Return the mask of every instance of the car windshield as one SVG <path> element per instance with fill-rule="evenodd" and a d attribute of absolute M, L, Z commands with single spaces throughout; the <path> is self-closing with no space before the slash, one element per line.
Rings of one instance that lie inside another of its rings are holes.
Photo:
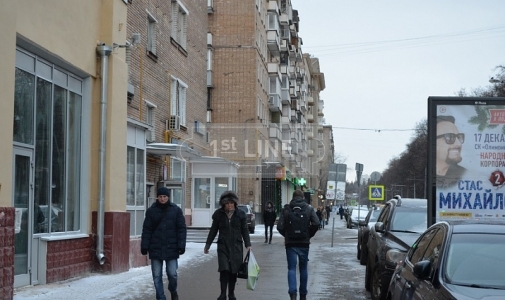
<path fill-rule="evenodd" d="M 505 289 L 505 257 L 502 250 L 505 249 L 505 235 L 501 234 L 491 234 L 453 234 L 445 261 L 446 268 L 444 273 L 447 282 L 457 285 L 474 286 L 485 288 L 494 288 Z"/>
<path fill-rule="evenodd" d="M 248 213 L 248 209 L 247 206 L 238 206 L 238 208 L 246 213 Z"/>
<path fill-rule="evenodd" d="M 423 233 L 427 228 L 427 208 L 400 207 L 396 207 L 392 220 L 391 229 L 393 231 L 405 231 Z"/>
<path fill-rule="evenodd" d="M 356 218 L 358 218 L 358 216 L 359 214 L 359 218 L 360 218 L 364 219 L 368 213 L 368 210 L 360 209 L 362 210 L 358 209 L 353 209 L 352 212 L 352 216 Z"/>

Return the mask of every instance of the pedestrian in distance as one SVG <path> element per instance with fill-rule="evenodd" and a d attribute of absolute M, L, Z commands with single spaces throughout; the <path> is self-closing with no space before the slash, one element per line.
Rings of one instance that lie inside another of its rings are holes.
<path fill-rule="evenodd" d="M 344 209 L 341 204 L 338 210 L 339 216 L 340 214 L 340 218 L 342 221 L 344 213 Z"/>
<path fill-rule="evenodd" d="M 296 300 L 298 291 L 300 295 L 300 300 L 306 300 L 308 292 L 307 288 L 308 276 L 308 258 L 309 254 L 310 238 L 314 236 L 318 229 L 319 225 L 319 220 L 313 207 L 306 202 L 303 191 L 296 189 L 293 193 L 293 198 L 288 205 L 285 206 L 278 220 L 277 229 L 281 235 L 285 237 L 285 246 L 288 269 L 288 291 L 291 300 Z M 296 272 L 297 262 L 299 265 L 300 283 L 298 289 L 297 284 Z"/>
<path fill-rule="evenodd" d="M 321 208 L 322 220 L 322 221 L 321 225 L 323 230 L 325 226 L 327 221 L 327 212 L 325 208 L 323 207 Z"/>
<path fill-rule="evenodd" d="M 150 255 L 152 275 L 156 293 L 156 300 L 166 300 L 163 284 L 163 263 L 165 263 L 165 268 L 168 279 L 168 289 L 171 295 L 171 300 L 178 300 L 177 285 L 178 276 L 177 272 L 178 266 L 178 258 L 185 253 L 186 243 L 187 229 L 184 216 L 180 207 L 170 201 L 170 190 L 165 187 L 162 187 L 157 190 L 157 200 L 146 211 L 141 238 L 141 251 L 142 255 Z"/>
<path fill-rule="evenodd" d="M 228 300 L 236 300 L 234 292 L 239 268 L 243 260 L 243 250 L 244 244 L 248 251 L 252 248 L 246 218 L 246 213 L 237 208 L 238 202 L 238 197 L 234 191 L 225 191 L 220 197 L 219 203 L 222 206 L 214 212 L 212 216 L 212 224 L 206 242 L 203 253 L 208 254 L 212 243 L 218 233 L 217 247 L 218 259 L 218 271 L 220 274 L 220 283 L 221 293 L 217 300 L 226 300 L 226 292 L 228 287 Z"/>
<path fill-rule="evenodd" d="M 266 207 L 263 212 L 263 218 L 265 229 L 265 243 L 267 243 L 267 241 L 270 245 L 272 241 L 272 235 L 273 227 L 275 223 L 277 216 L 274 208 L 272 202 L 268 201 Z M 268 240 L 268 230 L 270 233 L 270 237 Z"/>
<path fill-rule="evenodd" d="M 326 218 L 327 222 L 329 222 L 328 221 L 331 216 L 332 209 L 331 208 L 328 204 L 326 207 L 327 216 Z M 327 226 L 328 223 L 326 223 Z"/>
<path fill-rule="evenodd" d="M 323 227 L 323 221 L 322 212 L 320 207 L 318 207 L 316 213 L 317 216 L 319 220 L 319 229 L 322 229 Z"/>

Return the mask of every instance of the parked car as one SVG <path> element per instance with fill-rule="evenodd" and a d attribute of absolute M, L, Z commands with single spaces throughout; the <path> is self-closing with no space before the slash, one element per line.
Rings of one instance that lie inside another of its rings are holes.
<path fill-rule="evenodd" d="M 246 213 L 247 219 L 247 223 L 249 231 L 252 234 L 254 234 L 255 230 L 255 215 L 250 205 L 240 204 L 237 207 Z"/>
<path fill-rule="evenodd" d="M 367 251 L 367 245 L 369 234 L 370 229 L 376 222 L 381 210 L 381 206 L 373 206 L 371 210 L 368 213 L 364 221 L 360 222 L 358 229 L 357 257 L 360 261 L 360 265 L 366 265 L 368 252 Z"/>
<path fill-rule="evenodd" d="M 403 262 L 396 268 L 389 286 L 388 299 L 505 299 L 505 257 L 503 253 L 505 246 L 505 222 L 493 220 L 465 220 L 459 221 L 440 222 L 432 226 L 422 234 L 412 246 Z"/>
<path fill-rule="evenodd" d="M 427 199 L 403 199 L 399 196 L 395 196 L 395 199 L 389 200 L 381 211 L 377 221 L 371 229 L 369 235 L 367 246 L 368 255 L 366 267 L 365 282 L 365 286 L 366 290 L 370 291 L 373 300 L 386 299 L 389 283 L 398 262 L 404 259 L 407 252 L 416 239 L 427 229 Z"/>
<path fill-rule="evenodd" d="M 358 227 L 360 220 L 362 223 L 365 219 L 369 211 L 369 209 L 365 207 L 356 207 L 351 209 L 351 211 L 347 221 L 347 228 L 353 228 L 354 226 Z"/>

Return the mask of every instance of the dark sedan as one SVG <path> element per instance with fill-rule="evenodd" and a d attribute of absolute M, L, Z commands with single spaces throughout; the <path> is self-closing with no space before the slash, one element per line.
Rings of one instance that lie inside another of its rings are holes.
<path fill-rule="evenodd" d="M 367 251 L 367 246 L 368 238 L 371 227 L 375 224 L 380 213 L 380 207 L 373 207 L 368 213 L 364 221 L 359 223 L 358 232 L 357 255 L 357 259 L 359 259 L 361 265 L 366 265 L 367 261 L 368 252 Z"/>
<path fill-rule="evenodd" d="M 487 220 L 465 220 L 461 221 L 440 222 L 427 229 L 412 246 L 403 262 L 399 264 L 394 273 L 389 286 L 388 299 L 505 299 L 505 256 L 503 255 L 505 247 L 505 221 Z"/>

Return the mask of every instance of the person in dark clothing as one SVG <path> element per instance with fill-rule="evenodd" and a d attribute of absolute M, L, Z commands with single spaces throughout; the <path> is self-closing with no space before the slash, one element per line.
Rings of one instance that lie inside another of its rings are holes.
<path fill-rule="evenodd" d="M 318 216 L 319 222 L 319 229 L 322 229 L 323 220 L 322 212 L 320 207 L 318 207 L 316 213 L 317 218 Z"/>
<path fill-rule="evenodd" d="M 325 209 L 326 209 L 327 215 L 326 220 L 327 224 L 326 222 L 327 225 L 329 220 L 330 219 L 332 210 L 330 206 L 328 204 Z"/>
<path fill-rule="evenodd" d="M 263 212 L 263 219 L 265 227 L 265 243 L 267 243 L 267 241 L 270 245 L 272 241 L 272 233 L 274 224 L 277 217 L 275 210 L 273 206 L 272 202 L 267 202 L 266 208 Z M 270 239 L 268 239 L 268 228 L 270 232 Z"/>
<path fill-rule="evenodd" d="M 340 214 L 340 218 L 342 221 L 344 213 L 344 209 L 341 204 L 338 210 L 339 216 Z"/>
<path fill-rule="evenodd" d="M 245 212 L 237 208 L 238 202 L 238 197 L 234 191 L 226 191 L 220 197 L 220 203 L 221 207 L 214 212 L 212 216 L 212 224 L 206 242 L 203 253 L 208 254 L 212 243 L 219 231 L 217 243 L 218 263 L 218 270 L 220 273 L 220 279 L 221 293 L 217 300 L 226 300 L 226 292 L 228 287 L 228 300 L 236 300 L 234 292 L 239 268 L 243 260 L 243 244 L 249 251 L 251 248 L 251 244 Z"/>
<path fill-rule="evenodd" d="M 157 200 L 147 210 L 143 225 L 141 240 L 141 252 L 143 256 L 148 254 L 151 261 L 151 267 L 157 300 L 166 300 L 164 292 L 162 271 L 163 267 L 164 261 L 168 278 L 168 290 L 170 291 L 172 300 L 178 300 L 177 285 L 177 278 L 178 260 L 179 256 L 185 253 L 186 243 L 187 229 L 184 216 L 181 209 L 177 205 L 170 202 L 170 191 L 164 187 L 160 187 L 157 192 Z"/>
<path fill-rule="evenodd" d="M 318 229 L 319 225 L 319 220 L 312 206 L 309 205 L 305 200 L 303 191 L 299 190 L 295 190 L 293 193 L 293 198 L 290 202 L 290 204 L 285 205 L 283 210 L 278 220 L 277 229 L 281 235 L 285 236 L 285 245 L 288 268 L 288 291 L 291 300 L 296 300 L 298 290 L 300 294 L 300 300 L 307 300 L 308 266 L 308 262 L 310 238 L 314 236 Z M 286 219 L 288 218 L 290 210 L 298 206 L 303 211 L 310 212 L 310 236 L 302 240 L 296 239 L 297 240 L 291 239 L 286 235 Z M 297 287 L 296 271 L 297 261 L 299 264 L 300 281 L 299 290 Z"/>

